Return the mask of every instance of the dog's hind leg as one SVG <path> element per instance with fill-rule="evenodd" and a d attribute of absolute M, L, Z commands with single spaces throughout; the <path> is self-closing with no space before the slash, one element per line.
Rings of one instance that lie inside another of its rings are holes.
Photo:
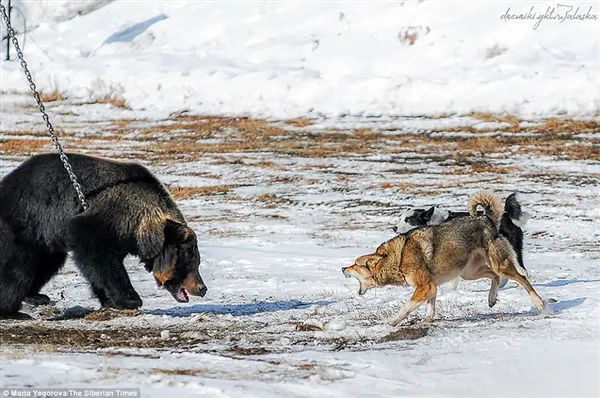
<path fill-rule="evenodd" d="M 529 294 L 533 304 L 538 310 L 540 313 L 545 311 L 545 305 L 542 299 L 535 290 L 527 279 L 515 271 L 511 276 L 509 273 L 501 271 L 501 275 L 513 280 L 520 284 Z M 510 263 L 512 265 L 509 260 L 505 260 L 500 267 L 503 268 L 508 268 Z"/>
<path fill-rule="evenodd" d="M 460 279 L 458 278 L 454 278 L 454 279 L 448 282 L 447 283 L 446 285 L 452 290 L 456 290 L 460 281 Z"/>
<path fill-rule="evenodd" d="M 482 264 L 477 266 L 470 269 L 464 271 L 461 275 L 462 279 L 467 280 L 476 280 L 484 278 L 487 278 L 491 280 L 491 285 L 490 290 L 488 296 L 488 304 L 490 308 L 496 304 L 499 285 L 500 279 L 499 275 L 497 274 L 485 264 Z"/>
<path fill-rule="evenodd" d="M 403 320 L 413 311 L 420 307 L 424 302 L 433 298 L 433 302 L 428 302 L 428 310 L 426 320 L 429 315 L 432 320 L 435 310 L 435 297 L 437 293 L 437 287 L 432 283 L 431 283 L 417 287 L 411 298 L 403 307 L 396 316 L 389 321 L 390 326 L 395 326 Z"/>
<path fill-rule="evenodd" d="M 498 238 L 489 246 L 489 254 L 490 266 L 495 272 L 501 276 L 515 281 L 521 285 L 529 294 L 533 304 L 537 308 L 540 313 L 545 310 L 545 306 L 543 300 L 537 293 L 525 276 L 518 272 L 518 263 L 515 255 L 507 240 L 503 238 Z"/>
<path fill-rule="evenodd" d="M 500 278 L 499 288 L 504 288 L 508 281 L 508 280 L 509 279 L 501 277 L 503 278 Z"/>

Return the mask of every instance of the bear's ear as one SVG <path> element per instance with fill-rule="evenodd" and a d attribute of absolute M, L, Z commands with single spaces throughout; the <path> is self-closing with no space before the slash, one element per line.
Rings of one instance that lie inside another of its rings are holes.
<path fill-rule="evenodd" d="M 430 221 L 435 211 L 435 207 L 432 207 L 420 215 L 420 219 L 424 222 L 425 226 Z"/>
<path fill-rule="evenodd" d="M 173 244 L 177 245 L 185 242 L 189 236 L 189 228 L 184 224 L 168 219 L 167 218 L 164 229 L 165 244 Z"/>

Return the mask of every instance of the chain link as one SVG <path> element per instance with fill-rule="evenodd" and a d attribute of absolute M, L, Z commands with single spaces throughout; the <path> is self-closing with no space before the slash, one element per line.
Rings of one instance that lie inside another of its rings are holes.
<path fill-rule="evenodd" d="M 83 209 L 85 211 L 88 207 L 83 191 L 72 168 L 55 132 L 36 87 L 34 83 L 17 40 L 16 34 L 10 23 L 5 7 L 0 2 L 0 11 L 8 32 L 8 37 L 12 42 L 15 48 L 21 66 L 29 83 L 29 86 L 32 91 L 37 104 L 52 140 L 62 162 L 64 167 L 68 174 Z"/>

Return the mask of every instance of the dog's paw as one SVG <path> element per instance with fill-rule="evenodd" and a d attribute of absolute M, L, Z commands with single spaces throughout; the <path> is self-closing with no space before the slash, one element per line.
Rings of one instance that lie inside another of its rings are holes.
<path fill-rule="evenodd" d="M 548 299 L 550 300 L 543 299 L 541 308 L 536 308 L 539 314 L 539 315 L 546 316 L 551 316 L 556 314 L 557 312 L 555 308 L 551 305 L 553 303 L 557 301 L 554 299 Z"/>
<path fill-rule="evenodd" d="M 497 298 L 489 298 L 488 300 L 488 304 L 490 308 L 492 308 L 496 305 L 497 301 Z"/>
<path fill-rule="evenodd" d="M 388 325 L 391 326 L 395 327 L 396 326 L 400 323 L 400 319 L 394 318 L 390 319 L 387 322 Z"/>

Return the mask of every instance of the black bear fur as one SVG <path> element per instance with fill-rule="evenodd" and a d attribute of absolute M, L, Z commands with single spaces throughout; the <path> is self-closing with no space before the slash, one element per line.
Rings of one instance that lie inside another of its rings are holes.
<path fill-rule="evenodd" d="M 52 154 L 36 155 L 25 161 L 0 181 L 0 317 L 7 317 L 17 314 L 23 300 L 33 302 L 45 296 L 39 294 L 40 290 L 64 265 L 68 252 L 72 252 L 75 264 L 90 284 L 93 293 L 104 307 L 123 309 L 134 309 L 142 306 L 142 301 L 133 287 L 123 264 L 124 257 L 129 254 L 139 256 L 148 271 L 152 271 L 158 284 L 165 287 L 177 301 L 187 301 L 187 293 L 204 296 L 206 288 L 198 272 L 200 257 L 195 233 L 186 223 L 183 216 L 163 184 L 146 168 L 138 163 L 117 161 L 79 154 L 69 153 L 68 158 L 85 193 L 89 208 L 84 213 L 75 191 L 58 155 Z"/>

